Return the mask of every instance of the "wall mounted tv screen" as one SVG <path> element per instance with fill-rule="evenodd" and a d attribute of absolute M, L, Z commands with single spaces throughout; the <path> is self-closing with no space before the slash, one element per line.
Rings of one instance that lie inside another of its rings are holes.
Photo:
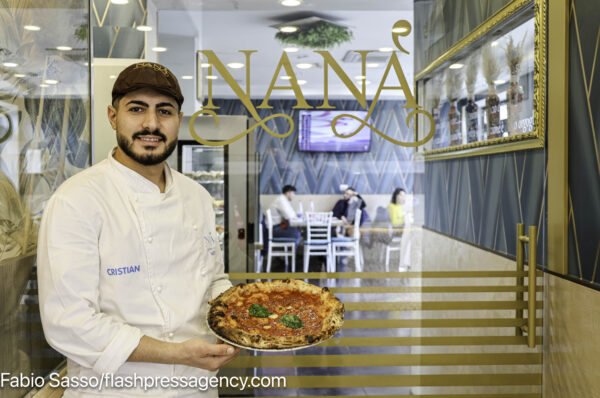
<path fill-rule="evenodd" d="M 363 126 L 361 130 L 354 136 L 347 138 L 339 138 L 332 132 L 331 123 L 334 118 L 341 114 L 352 114 L 363 121 L 367 115 L 367 111 L 345 111 L 341 110 L 331 111 L 306 111 L 304 110 L 299 112 L 299 137 L 298 146 L 300 151 L 325 152 L 367 152 L 370 150 L 371 134 L 371 129 L 367 126 Z M 361 122 L 349 117 L 339 118 L 336 124 L 336 130 L 338 134 L 347 135 L 355 131 L 361 126 Z M 370 119 L 367 123 L 371 124 Z"/>

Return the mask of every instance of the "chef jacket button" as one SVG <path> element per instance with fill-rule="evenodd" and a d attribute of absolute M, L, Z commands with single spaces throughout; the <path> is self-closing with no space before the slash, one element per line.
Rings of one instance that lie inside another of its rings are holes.
<path fill-rule="evenodd" d="M 162 286 L 157 286 L 156 290 L 159 294 L 162 290 Z"/>
<path fill-rule="evenodd" d="M 174 337 L 174 333 L 170 332 L 169 334 L 168 332 L 168 338 L 171 339 Z"/>
<path fill-rule="evenodd" d="M 197 230 L 197 225 L 193 225 L 193 229 L 196 230 Z"/>
<path fill-rule="evenodd" d="M 148 237 L 147 241 L 150 243 L 152 243 L 152 239 L 153 241 L 152 237 Z"/>

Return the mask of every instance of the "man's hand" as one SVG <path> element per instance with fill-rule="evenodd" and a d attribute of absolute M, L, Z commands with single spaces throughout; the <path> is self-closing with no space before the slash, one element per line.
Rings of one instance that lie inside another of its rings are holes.
<path fill-rule="evenodd" d="M 212 371 L 215 371 L 235 358 L 241 349 L 223 343 L 220 341 L 216 344 L 212 344 L 200 339 L 190 339 L 180 344 L 180 349 L 183 361 L 182 364 Z"/>
<path fill-rule="evenodd" d="M 168 364 L 178 364 L 196 367 L 212 371 L 215 371 L 236 357 L 241 349 L 221 343 L 212 344 L 200 339 L 190 339 L 181 343 L 172 343 L 158 340 L 147 336 L 143 336 L 138 346 L 133 352 L 127 360 L 131 362 L 148 362 Z"/>

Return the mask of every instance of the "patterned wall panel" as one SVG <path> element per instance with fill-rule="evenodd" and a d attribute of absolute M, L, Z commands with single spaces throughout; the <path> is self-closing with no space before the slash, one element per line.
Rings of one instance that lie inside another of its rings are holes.
<path fill-rule="evenodd" d="M 269 103 L 275 108 L 271 110 L 258 110 L 262 118 L 274 113 L 286 113 L 294 119 L 296 129 L 291 135 L 283 139 L 274 137 L 262 129 L 258 129 L 256 140 L 256 149 L 261 155 L 260 188 L 261 194 L 273 194 L 280 193 L 283 185 L 290 184 L 295 186 L 300 194 L 338 194 L 340 184 L 347 184 L 364 194 L 390 194 L 397 187 L 403 187 L 412 193 L 416 170 L 413 160 L 413 149 L 394 145 L 373 132 L 370 151 L 362 153 L 319 153 L 298 151 L 298 110 L 292 109 L 296 100 L 276 100 Z M 412 133 L 406 126 L 407 111 L 403 108 L 405 101 L 378 101 L 372 116 L 373 125 L 390 137 L 411 142 Z M 220 107 L 219 114 L 237 115 L 248 114 L 239 100 L 214 100 L 215 105 Z M 329 102 L 339 110 L 363 110 L 356 101 L 333 100 Z M 289 127 L 285 120 L 273 119 L 266 123 L 271 129 L 279 134 L 286 133 Z M 307 101 L 312 106 L 318 106 L 321 102 Z"/>
<path fill-rule="evenodd" d="M 545 247 L 546 235 L 545 196 L 546 189 L 545 154 L 544 150 L 536 150 L 450 160 L 427 162 L 425 166 L 425 225 L 429 228 L 504 254 L 516 255 L 516 224 L 538 225 L 538 260 L 540 264 L 546 264 L 546 252 Z"/>
<path fill-rule="evenodd" d="M 146 0 L 132 0 L 125 4 L 116 4 L 108 0 L 91 0 L 92 17 L 91 18 L 94 57 L 105 58 L 141 58 L 144 56 L 145 34 L 135 29 L 136 26 L 145 24 L 147 17 Z"/>
<path fill-rule="evenodd" d="M 570 32 L 569 124 L 569 263 L 568 274 L 577 278 L 600 285 L 599 265 L 600 249 L 600 64 L 600 8 L 597 3 L 584 0 L 571 0 Z"/>

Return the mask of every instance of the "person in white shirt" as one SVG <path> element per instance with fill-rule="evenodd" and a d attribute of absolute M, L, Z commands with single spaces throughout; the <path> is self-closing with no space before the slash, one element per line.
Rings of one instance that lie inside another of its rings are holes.
<path fill-rule="evenodd" d="M 67 357 L 67 376 L 89 379 L 112 373 L 114 377 L 146 377 L 197 378 L 210 375 L 237 355 L 238 349 L 225 344 L 216 344 L 206 325 L 207 302 L 231 286 L 226 274 L 215 230 L 215 217 L 210 196 L 203 187 L 169 167 L 165 161 L 175 148 L 182 115 L 180 111 L 183 98 L 176 79 L 168 69 L 158 64 L 144 62 L 127 67 L 118 77 L 113 88 L 113 105 L 108 107 L 108 118 L 117 135 L 118 147 L 112 151 L 107 159 L 71 178 L 61 185 L 46 205 L 40 228 L 37 265 L 41 319 L 48 344 Z M 138 382 L 138 387 L 129 389 L 109 388 L 67 389 L 63 397 L 109 396 L 114 397 L 137 396 L 217 396 L 216 390 L 178 389 L 171 385 L 144 392 Z"/>
<path fill-rule="evenodd" d="M 298 217 L 291 204 L 295 196 L 296 188 L 291 185 L 285 185 L 282 190 L 282 194 L 278 196 L 271 206 L 271 210 L 273 226 L 273 237 L 279 237 L 292 238 L 296 240 L 296 245 L 297 247 L 301 240 L 301 232 L 299 228 L 290 226 L 288 221 Z"/>

